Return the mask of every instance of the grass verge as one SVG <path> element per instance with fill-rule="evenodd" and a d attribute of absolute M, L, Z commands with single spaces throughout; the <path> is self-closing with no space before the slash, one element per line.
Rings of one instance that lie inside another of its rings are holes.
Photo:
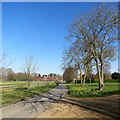
<path fill-rule="evenodd" d="M 87 84 L 84 86 L 79 85 L 81 84 L 75 84 L 67 85 L 69 92 L 69 96 L 72 97 L 103 97 L 111 95 L 120 93 L 119 86 L 119 84 L 117 83 L 105 83 L 105 89 L 103 90 L 98 90 L 98 84 L 96 83 L 90 83 L 92 84 Z"/>
<path fill-rule="evenodd" d="M 57 84 L 53 83 L 51 84 L 50 84 L 42 86 L 34 87 L 32 88 L 28 91 L 26 87 L 24 88 L 16 88 L 15 90 L 11 91 L 3 91 L 2 94 L 2 104 L 4 104 L 13 103 L 18 101 L 23 100 L 29 97 L 33 97 L 34 95 L 38 95 L 47 91 L 48 91 L 56 86 L 56 85 Z"/>

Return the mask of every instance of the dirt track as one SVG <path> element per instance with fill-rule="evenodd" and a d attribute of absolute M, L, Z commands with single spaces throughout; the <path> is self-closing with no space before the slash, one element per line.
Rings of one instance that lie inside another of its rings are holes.
<path fill-rule="evenodd" d="M 97 98 L 72 98 L 67 96 L 62 99 L 61 99 L 56 103 L 54 104 L 49 108 L 43 112 L 39 115 L 38 114 L 37 118 L 103 118 L 101 119 L 105 118 L 118 119 L 118 108 L 119 110 L 118 102 L 120 99 L 119 97 L 118 99 L 118 95 L 112 95 L 112 96 Z"/>

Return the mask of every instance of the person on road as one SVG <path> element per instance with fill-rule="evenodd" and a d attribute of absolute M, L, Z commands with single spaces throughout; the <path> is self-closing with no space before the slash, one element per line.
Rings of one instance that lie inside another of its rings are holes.
<path fill-rule="evenodd" d="M 57 87 L 59 85 L 59 81 L 57 79 L 56 83 Z"/>

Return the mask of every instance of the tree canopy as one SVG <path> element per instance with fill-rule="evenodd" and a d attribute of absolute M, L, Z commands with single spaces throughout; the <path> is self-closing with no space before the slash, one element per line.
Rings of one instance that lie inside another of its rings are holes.
<path fill-rule="evenodd" d="M 92 9 L 87 13 L 85 14 L 81 13 L 79 14 L 77 13 L 71 24 L 68 24 L 68 34 L 66 38 L 65 39 L 72 44 L 71 45 L 67 50 L 65 50 L 63 58 L 64 64 L 64 66 L 68 66 L 71 65 L 74 67 L 78 67 L 76 68 L 80 70 L 81 77 L 83 73 L 81 72 L 84 72 L 84 81 L 89 67 L 95 65 L 97 69 L 97 71 L 99 82 L 99 89 L 104 89 L 103 76 L 104 70 L 103 72 L 104 65 L 106 62 L 107 61 L 115 60 L 116 56 L 116 44 L 114 44 L 118 38 L 118 31 L 117 33 L 118 27 L 118 21 L 119 21 L 118 17 L 117 6 L 113 5 L 115 4 L 105 3 L 100 3 L 100 4 Z"/>

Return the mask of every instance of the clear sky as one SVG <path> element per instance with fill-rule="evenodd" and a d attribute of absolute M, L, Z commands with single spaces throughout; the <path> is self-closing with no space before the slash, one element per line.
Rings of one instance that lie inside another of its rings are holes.
<path fill-rule="evenodd" d="M 76 12 L 86 12 L 99 3 L 79 3 L 61 3 L 42 3 L 38 2 L 38 3 L 31 2 L 31 3 L 26 2 L 20 3 L 3 3 L 2 6 L 2 47 L 4 52 L 8 53 L 8 60 L 13 60 L 12 65 L 10 66 L 13 70 L 15 72 L 21 72 L 22 69 L 25 63 L 25 61 L 26 57 L 32 55 L 39 68 L 37 72 L 41 74 L 47 74 L 51 73 L 62 74 L 61 68 L 62 62 L 62 54 L 65 43 L 64 37 L 66 37 L 67 31 L 67 24 L 71 22 Z M 112 66 L 111 71 L 113 72 L 117 71 L 118 67 L 118 63 L 117 61 L 113 63 L 112 62 Z"/>

